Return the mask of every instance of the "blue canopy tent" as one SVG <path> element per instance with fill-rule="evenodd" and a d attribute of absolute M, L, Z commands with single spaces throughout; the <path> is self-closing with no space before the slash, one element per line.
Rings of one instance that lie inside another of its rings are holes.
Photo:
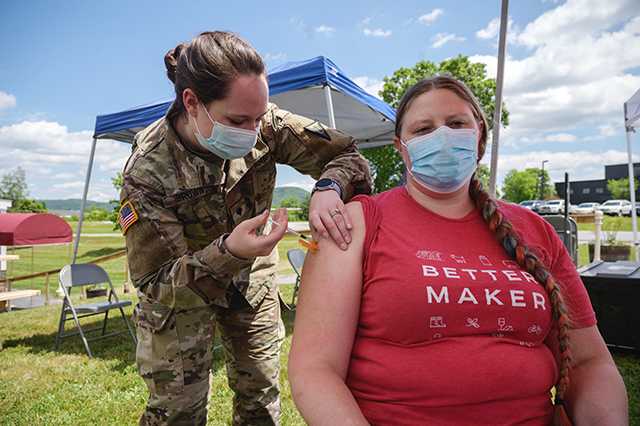
<path fill-rule="evenodd" d="M 272 70 L 268 76 L 270 95 L 270 101 L 282 108 L 314 119 L 339 129 L 355 137 L 358 141 L 359 148 L 369 148 L 392 143 L 395 123 L 395 110 L 383 101 L 369 94 L 350 79 L 330 59 L 320 56 L 309 60 L 287 63 Z M 135 134 L 156 120 L 164 116 L 172 101 L 170 100 L 114 113 L 97 116 L 93 140 L 86 177 L 79 221 L 76 236 L 81 235 L 84 213 L 96 147 L 97 139 L 108 139 L 132 143 Z M 79 239 L 75 239 L 73 263 L 76 261 Z"/>

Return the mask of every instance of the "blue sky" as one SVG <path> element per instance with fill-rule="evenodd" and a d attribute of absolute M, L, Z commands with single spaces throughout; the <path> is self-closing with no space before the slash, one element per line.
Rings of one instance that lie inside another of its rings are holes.
<path fill-rule="evenodd" d="M 320 55 L 328 56 L 368 91 L 376 94 L 383 78 L 402 66 L 410 66 L 423 59 L 438 61 L 460 54 L 486 64 L 490 75 L 495 75 L 497 43 L 495 19 L 499 14 L 500 1 L 411 1 L 325 2 L 321 4 L 306 2 L 103 2 L 59 1 L 3 2 L 0 6 L 0 42 L 3 52 L 0 67 L 0 175 L 19 165 L 26 170 L 32 196 L 39 198 L 80 198 L 95 116 L 171 97 L 173 88 L 165 75 L 163 57 L 167 50 L 205 30 L 222 29 L 237 32 L 255 46 L 270 66 Z M 505 71 L 505 102 L 511 113 L 511 126 L 501 133 L 499 181 L 509 169 L 537 166 L 543 159 L 553 178 L 559 179 L 566 170 L 576 179 L 603 178 L 603 165 L 626 161 L 621 106 L 640 86 L 640 3 L 634 0 L 580 0 L 511 2 L 508 59 Z M 100 140 L 90 198 L 104 200 L 117 197 L 109 179 L 123 166 L 129 151 L 127 145 Z M 281 166 L 277 184 L 309 187 L 313 181 Z"/>

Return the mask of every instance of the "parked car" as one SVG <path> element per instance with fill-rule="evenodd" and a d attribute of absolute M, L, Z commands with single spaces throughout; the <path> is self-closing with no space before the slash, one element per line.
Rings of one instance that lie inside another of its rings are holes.
<path fill-rule="evenodd" d="M 545 200 L 525 200 L 520 203 L 523 207 L 527 208 L 535 212 L 538 212 L 540 207 L 545 204 Z"/>
<path fill-rule="evenodd" d="M 550 200 L 546 201 L 543 205 L 538 208 L 538 213 L 542 214 L 560 214 L 564 212 L 564 208 L 565 204 L 564 200 L 560 199 Z"/>
<path fill-rule="evenodd" d="M 608 200 L 600 206 L 600 210 L 605 214 L 610 215 L 616 215 L 620 216 L 625 215 L 631 215 L 632 206 L 629 200 Z"/>
<path fill-rule="evenodd" d="M 539 207 L 544 204 L 544 200 L 526 200 L 520 202 L 519 205 L 533 211 L 537 212 Z"/>
<path fill-rule="evenodd" d="M 575 207 L 571 213 L 574 214 L 594 214 L 596 210 L 600 207 L 600 204 L 596 202 L 583 202 L 585 203 L 581 203 Z"/>

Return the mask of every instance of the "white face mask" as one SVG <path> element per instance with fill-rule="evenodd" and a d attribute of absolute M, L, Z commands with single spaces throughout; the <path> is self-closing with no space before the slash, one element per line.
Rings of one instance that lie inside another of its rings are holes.
<path fill-rule="evenodd" d="M 214 120 L 203 105 L 203 108 L 213 125 L 211 133 L 209 137 L 204 137 L 201 132 L 195 119 L 193 119 L 196 129 L 195 136 L 199 143 L 206 149 L 220 157 L 226 160 L 244 157 L 256 145 L 258 129 L 252 131 L 224 125 Z"/>

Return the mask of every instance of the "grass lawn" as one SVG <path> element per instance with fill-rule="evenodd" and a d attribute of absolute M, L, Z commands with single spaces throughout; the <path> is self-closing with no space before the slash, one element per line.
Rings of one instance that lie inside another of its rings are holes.
<path fill-rule="evenodd" d="M 78 338 L 70 338 L 62 342 L 60 353 L 53 350 L 60 305 L 52 305 L 41 308 L 0 314 L 0 425 L 68 425 L 120 425 L 135 424 L 145 404 L 147 392 L 143 381 L 137 374 L 133 344 L 126 334 L 90 344 L 96 358 L 88 359 Z M 216 354 L 210 399 L 209 425 L 228 425 L 231 414 L 231 392 L 227 385 L 222 353 L 218 348 Z M 640 425 L 640 355 L 615 354 L 615 360 L 625 380 L 630 397 L 631 425 Z M 286 364 L 289 350 L 293 321 L 293 312 L 283 312 L 283 318 L 287 327 L 287 335 L 281 355 L 282 370 L 281 374 L 283 425 L 304 425 L 292 402 L 288 385 Z M 122 237 L 82 237 L 78 261 L 87 262 L 125 247 Z M 64 246 L 35 247 L 34 271 L 58 268 L 69 262 L 69 249 Z M 283 275 L 294 275 L 286 257 L 286 250 L 298 247 L 296 237 L 286 236 L 278 247 L 280 256 L 279 273 Z M 31 272 L 31 249 L 19 249 L 14 251 L 21 256 L 21 260 L 12 264 L 10 277 Z M 101 264 L 109 273 L 117 288 L 124 282 L 124 257 Z M 32 283 L 28 281 L 13 284 L 13 288 L 44 288 L 44 279 L 37 279 Z M 115 313 L 110 322 L 110 329 L 125 329 Z M 286 301 L 291 300 L 292 285 L 282 285 L 281 290 Z M 587 263 L 586 245 L 580 246 L 580 264 Z M 105 233 L 104 224 L 97 224 L 89 233 Z M 52 276 L 49 291 L 54 293 L 57 283 L 57 276 Z M 129 293 L 127 297 L 135 299 L 135 295 Z M 85 320 L 91 325 L 92 318 Z"/>
<path fill-rule="evenodd" d="M 60 352 L 53 350 L 59 312 L 59 306 L 50 306 L 36 309 L 0 314 L 0 402 L 0 425 L 131 425 L 135 424 L 146 403 L 147 389 L 136 370 L 134 345 L 127 334 L 91 343 L 94 359 L 87 358 L 79 338 L 70 338 L 63 341 Z M 227 425 L 231 416 L 231 392 L 227 385 L 222 350 L 216 349 L 215 356 L 213 382 L 210 398 L 209 425 Z M 292 403 L 287 378 L 286 363 L 290 346 L 293 318 L 292 312 L 284 312 L 283 316 L 287 327 L 287 336 L 281 355 L 283 370 L 281 375 L 282 397 L 282 423 L 286 425 L 301 425 L 305 424 Z M 117 314 L 110 321 L 110 330 L 125 329 Z M 286 300 L 290 300 L 292 285 L 285 285 L 281 287 Z M 129 307 L 127 314 L 132 314 Z"/>
<path fill-rule="evenodd" d="M 83 221 L 82 234 L 89 233 L 113 233 L 120 234 L 120 230 L 114 230 L 114 226 L 112 222 L 106 221 Z M 65 220 L 69 225 L 72 229 L 74 234 L 77 232 L 78 221 L 71 221 L 65 218 Z"/>
<path fill-rule="evenodd" d="M 621 217 L 604 215 L 603 220 L 602 228 L 603 232 L 612 231 L 632 231 L 632 217 Z M 578 230 L 587 231 L 594 231 L 596 226 L 592 223 L 578 223 Z M 637 223 L 640 224 L 640 219 L 637 219 Z M 640 226 L 637 228 L 640 229 Z"/>

